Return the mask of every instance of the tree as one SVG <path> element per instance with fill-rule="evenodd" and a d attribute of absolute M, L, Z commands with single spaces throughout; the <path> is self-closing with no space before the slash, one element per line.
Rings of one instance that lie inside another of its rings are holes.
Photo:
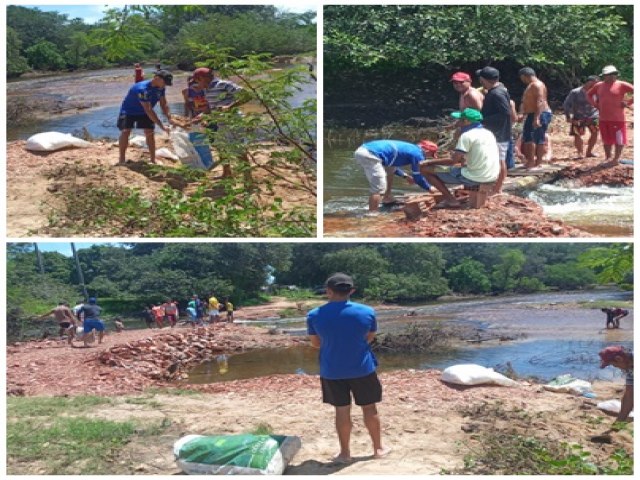
<path fill-rule="evenodd" d="M 451 287 L 454 291 L 462 293 L 470 293 L 479 294 L 488 293 L 491 289 L 491 281 L 485 270 L 483 264 L 466 256 L 459 264 L 447 270 L 447 276 Z"/>
<path fill-rule="evenodd" d="M 500 263 L 494 266 L 492 274 L 492 284 L 494 289 L 499 292 L 513 291 L 517 285 L 517 279 L 526 261 L 526 258 L 522 251 L 515 249 L 507 249 L 500 256 Z"/>
<path fill-rule="evenodd" d="M 26 59 L 21 54 L 22 43 L 16 31 L 12 27 L 7 27 L 6 31 L 7 47 L 7 77 L 17 77 L 29 70 L 29 66 Z"/>
<path fill-rule="evenodd" d="M 545 273 L 543 278 L 545 285 L 553 286 L 565 290 L 582 288 L 591 285 L 596 282 L 596 277 L 592 269 L 581 265 L 577 262 L 569 262 L 545 266 Z"/>
<path fill-rule="evenodd" d="M 627 285 L 633 283 L 633 244 L 614 244 L 608 247 L 599 247 L 591 249 L 579 256 L 579 265 L 592 269 L 596 272 L 598 280 L 603 283 L 613 282 L 619 285 Z"/>
<path fill-rule="evenodd" d="M 322 261 L 322 268 L 329 275 L 338 272 L 343 272 L 353 277 L 357 290 L 361 293 L 367 290 L 370 282 L 388 272 L 389 268 L 389 263 L 375 248 L 367 246 L 356 246 L 358 247 L 349 248 L 325 255 Z"/>
<path fill-rule="evenodd" d="M 34 69 L 41 70 L 59 70 L 65 67 L 66 63 L 64 59 L 54 44 L 48 41 L 42 41 L 28 48 L 25 52 L 28 62 Z"/>
<path fill-rule="evenodd" d="M 66 54 L 67 62 L 72 68 L 78 68 L 83 67 L 86 63 L 86 56 L 90 49 L 90 45 L 88 36 L 85 32 L 78 31 L 71 34 L 67 46 Z"/>

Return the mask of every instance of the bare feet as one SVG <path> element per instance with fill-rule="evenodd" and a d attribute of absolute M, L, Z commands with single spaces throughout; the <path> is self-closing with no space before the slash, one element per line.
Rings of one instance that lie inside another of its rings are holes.
<path fill-rule="evenodd" d="M 385 448 L 377 449 L 374 454 L 373 457 L 373 458 L 377 459 L 382 458 L 388 455 L 392 450 L 391 448 L 387 447 Z"/>
<path fill-rule="evenodd" d="M 340 464 L 346 464 L 353 463 L 354 460 L 353 457 L 346 455 L 348 456 L 340 455 L 342 454 L 338 454 L 332 457 L 332 459 L 333 463 Z"/>

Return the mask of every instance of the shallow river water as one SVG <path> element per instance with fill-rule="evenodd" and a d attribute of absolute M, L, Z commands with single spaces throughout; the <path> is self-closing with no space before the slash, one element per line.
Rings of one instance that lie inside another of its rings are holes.
<path fill-rule="evenodd" d="M 533 376 L 547 381 L 566 372 L 585 380 L 621 378 L 620 372 L 613 368 L 600 369 L 597 351 L 611 344 L 633 345 L 633 311 L 623 319 L 619 330 L 604 330 L 605 316 L 598 308 L 586 308 L 565 304 L 606 300 L 629 300 L 632 293 L 612 291 L 592 291 L 587 292 L 539 294 L 444 303 L 379 311 L 379 327 L 381 332 L 416 321 L 404 314 L 413 310 L 424 322 L 436 319 L 469 323 L 487 331 L 496 330 L 509 335 L 523 335 L 521 340 L 500 342 L 496 341 L 466 344 L 461 347 L 417 354 L 379 354 L 380 371 L 399 369 L 442 369 L 458 363 L 474 363 L 493 368 L 505 367 L 508 361 L 519 376 Z M 318 374 L 317 351 L 309 346 L 276 350 L 272 349 L 258 350 L 230 356 L 228 360 L 228 372 L 220 373 L 219 364 L 215 361 L 201 365 L 192 370 L 187 383 L 203 383 L 250 378 L 281 373 Z M 304 334 L 304 319 L 290 319 L 285 322 L 279 322 L 279 326 L 294 333 Z"/>
<path fill-rule="evenodd" d="M 541 205 L 546 215 L 554 219 L 561 220 L 567 224 L 599 236 L 627 236 L 633 234 L 633 187 L 614 188 L 605 186 L 597 187 L 574 187 L 557 184 L 544 184 L 529 193 L 527 197 Z M 353 153 L 356 147 L 346 146 L 341 142 L 333 144 L 324 144 L 324 212 L 328 219 L 336 224 L 359 229 L 356 236 L 374 236 L 381 220 L 362 218 L 367 212 L 368 184 L 360 166 L 353 159 Z M 395 195 L 424 193 L 419 187 L 410 185 L 396 177 L 393 190 Z"/>

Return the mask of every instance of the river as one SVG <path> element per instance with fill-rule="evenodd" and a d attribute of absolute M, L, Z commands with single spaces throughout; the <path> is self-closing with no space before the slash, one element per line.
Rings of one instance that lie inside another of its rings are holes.
<path fill-rule="evenodd" d="M 540 204 L 547 216 L 595 235 L 609 237 L 629 236 L 633 234 L 633 187 L 575 187 L 558 182 L 557 184 L 546 184 L 526 193 L 526 197 Z M 368 183 L 362 169 L 353 159 L 353 153 L 365 137 L 365 131 L 345 130 L 350 137 L 349 141 L 325 142 L 323 151 L 324 167 L 324 212 L 328 220 L 332 218 L 357 217 L 358 221 L 353 223 L 361 229 L 359 236 L 374 236 L 380 219 L 361 218 L 367 213 Z M 424 192 L 419 187 L 409 185 L 397 178 L 393 185 L 394 194 L 398 196 Z"/>
<path fill-rule="evenodd" d="M 7 125 L 7 140 L 25 139 L 36 133 L 47 131 L 55 131 L 81 135 L 85 128 L 91 137 L 98 138 L 117 139 L 119 134 L 116 124 L 121 103 L 133 79 L 133 69 L 116 68 L 89 72 L 76 72 L 67 74 L 12 81 L 7 83 L 7 101 L 17 97 L 32 96 L 51 102 L 70 105 L 82 105 L 81 109 L 72 109 L 63 113 L 51 115 L 49 119 L 19 126 Z M 173 87 L 167 87 L 167 98 L 172 113 L 183 114 L 183 103 L 181 90 L 186 87 L 188 72 L 175 71 Z M 316 81 L 310 81 L 299 85 L 290 101 L 293 106 L 299 106 L 304 100 L 316 98 Z M 150 78 L 151 72 L 147 70 L 146 77 Z"/>
<path fill-rule="evenodd" d="M 584 379 L 621 379 L 621 373 L 614 368 L 600 369 L 597 351 L 613 343 L 633 347 L 633 311 L 623 319 L 619 330 L 604 330 L 605 316 L 599 309 L 579 307 L 577 303 L 603 301 L 622 301 L 632 299 L 632 292 L 608 291 L 583 291 L 565 293 L 549 293 L 477 299 L 399 308 L 395 310 L 380 310 L 378 316 L 379 328 L 382 333 L 417 320 L 405 314 L 412 310 L 424 321 L 440 320 L 469 323 L 488 332 L 493 330 L 523 339 L 513 341 L 472 343 L 459 347 L 418 354 L 379 354 L 380 370 L 445 368 L 458 363 L 474 363 L 493 368 L 505 367 L 508 361 L 520 377 L 532 376 L 546 381 L 565 373 Z M 228 372 L 222 374 L 216 361 L 203 364 L 192 370 L 186 383 L 203 383 L 250 378 L 280 373 L 318 374 L 317 351 L 309 346 L 277 350 L 269 349 L 252 351 L 231 356 L 228 360 Z M 279 322 L 279 326 L 295 334 L 304 334 L 304 318 L 297 318 Z"/>

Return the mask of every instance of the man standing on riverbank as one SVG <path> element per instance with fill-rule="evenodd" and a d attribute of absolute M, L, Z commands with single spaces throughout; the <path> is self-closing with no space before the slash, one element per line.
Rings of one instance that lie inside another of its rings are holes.
<path fill-rule="evenodd" d="M 547 101 L 547 89 L 545 84 L 537 78 L 535 71 L 528 66 L 519 70 L 519 76 L 522 82 L 527 86 L 523 94 L 519 120 L 524 122 L 522 137 L 522 152 L 525 157 L 525 169 L 530 170 L 539 168 L 542 164 L 545 151 L 545 141 L 546 133 L 552 119 L 552 113 Z"/>
<path fill-rule="evenodd" d="M 173 123 L 165 95 L 165 87 L 172 85 L 173 76 L 169 71 L 161 70 L 154 73 L 153 79 L 135 83 L 130 89 L 122 104 L 117 124 L 120 131 L 119 144 L 119 165 L 126 163 L 126 152 L 128 148 L 130 135 L 133 128 L 139 128 L 143 129 L 149 151 L 151 163 L 156 163 L 155 156 L 156 149 L 155 144 L 154 129 L 156 125 L 169 134 L 169 128 L 163 124 L 153 109 L 158 102 L 169 123 Z"/>
<path fill-rule="evenodd" d="M 512 113 L 510 96 L 505 86 L 499 81 L 500 73 L 497 69 L 488 66 L 475 72 L 482 86 L 486 93 L 484 99 L 481 110 L 484 127 L 494 134 L 498 146 L 500 166 L 500 173 L 495 186 L 494 193 L 498 194 L 502 192 L 502 186 L 507 175 L 507 156 L 512 140 Z"/>
<path fill-rule="evenodd" d="M 633 97 L 626 97 L 634 92 L 634 88 L 632 84 L 618 80 L 618 72 L 615 66 L 609 65 L 603 68 L 602 75 L 603 81 L 597 83 L 588 91 L 587 98 L 592 105 L 599 110 L 599 126 L 606 157 L 603 166 L 610 167 L 618 165 L 624 147 L 627 143 L 627 136 L 625 108 L 630 108 L 633 104 Z M 611 151 L 615 145 L 615 152 Z"/>
<path fill-rule="evenodd" d="M 598 123 L 599 117 L 598 110 L 591 103 L 588 98 L 588 92 L 600 79 L 596 76 L 589 76 L 586 81 L 582 86 L 572 89 L 564 101 L 563 108 L 566 120 L 570 125 L 570 130 L 569 134 L 574 137 L 574 145 L 578 155 L 576 159 L 582 159 L 584 155 L 584 144 L 582 137 L 588 128 L 589 134 L 588 143 L 586 151 L 586 157 L 595 157 L 593 150 L 597 141 L 598 135 Z"/>
<path fill-rule="evenodd" d="M 621 402 L 621 408 L 616 420 L 622 422 L 628 421 L 629 414 L 633 411 L 634 404 L 633 391 L 633 353 L 622 346 L 610 346 L 600 351 L 599 354 L 601 361 L 601 369 L 611 365 L 622 370 L 626 374 L 625 388 Z"/>
<path fill-rule="evenodd" d="M 476 89 L 471 87 L 471 76 L 465 72 L 455 72 L 452 76 L 450 80 L 455 91 L 459 93 L 459 110 L 462 111 L 466 108 L 473 108 L 477 110 L 481 110 L 483 105 L 483 100 L 484 98 L 482 93 Z"/>
<path fill-rule="evenodd" d="M 373 212 L 378 210 L 381 200 L 383 205 L 393 205 L 397 203 L 391 193 L 394 174 L 404 178 L 410 184 L 417 184 L 428 192 L 431 187 L 420 171 L 420 163 L 429 157 L 436 158 L 438 148 L 435 143 L 424 140 L 417 145 L 407 142 L 395 140 L 376 140 L 364 144 L 355 151 L 354 158 L 363 168 L 369 184 L 369 211 Z M 399 166 L 411 165 L 411 176 L 404 172 Z"/>
<path fill-rule="evenodd" d="M 312 346 L 320 349 L 319 358 L 323 402 L 335 406 L 335 424 L 341 451 L 333 458 L 336 463 L 348 463 L 353 461 L 350 449 L 350 438 L 352 429 L 351 414 L 352 394 L 357 405 L 361 406 L 364 418 L 364 422 L 373 443 L 373 458 L 381 458 L 391 451 L 382 445 L 380 421 L 376 406 L 382 399 L 382 388 L 376 373 L 377 362 L 370 347 L 376 333 L 377 325 L 374 308 L 350 301 L 350 297 L 355 290 L 352 278 L 342 273 L 336 273 L 326 281 L 326 292 L 329 302 L 310 311 L 307 320 L 308 333 Z"/>

